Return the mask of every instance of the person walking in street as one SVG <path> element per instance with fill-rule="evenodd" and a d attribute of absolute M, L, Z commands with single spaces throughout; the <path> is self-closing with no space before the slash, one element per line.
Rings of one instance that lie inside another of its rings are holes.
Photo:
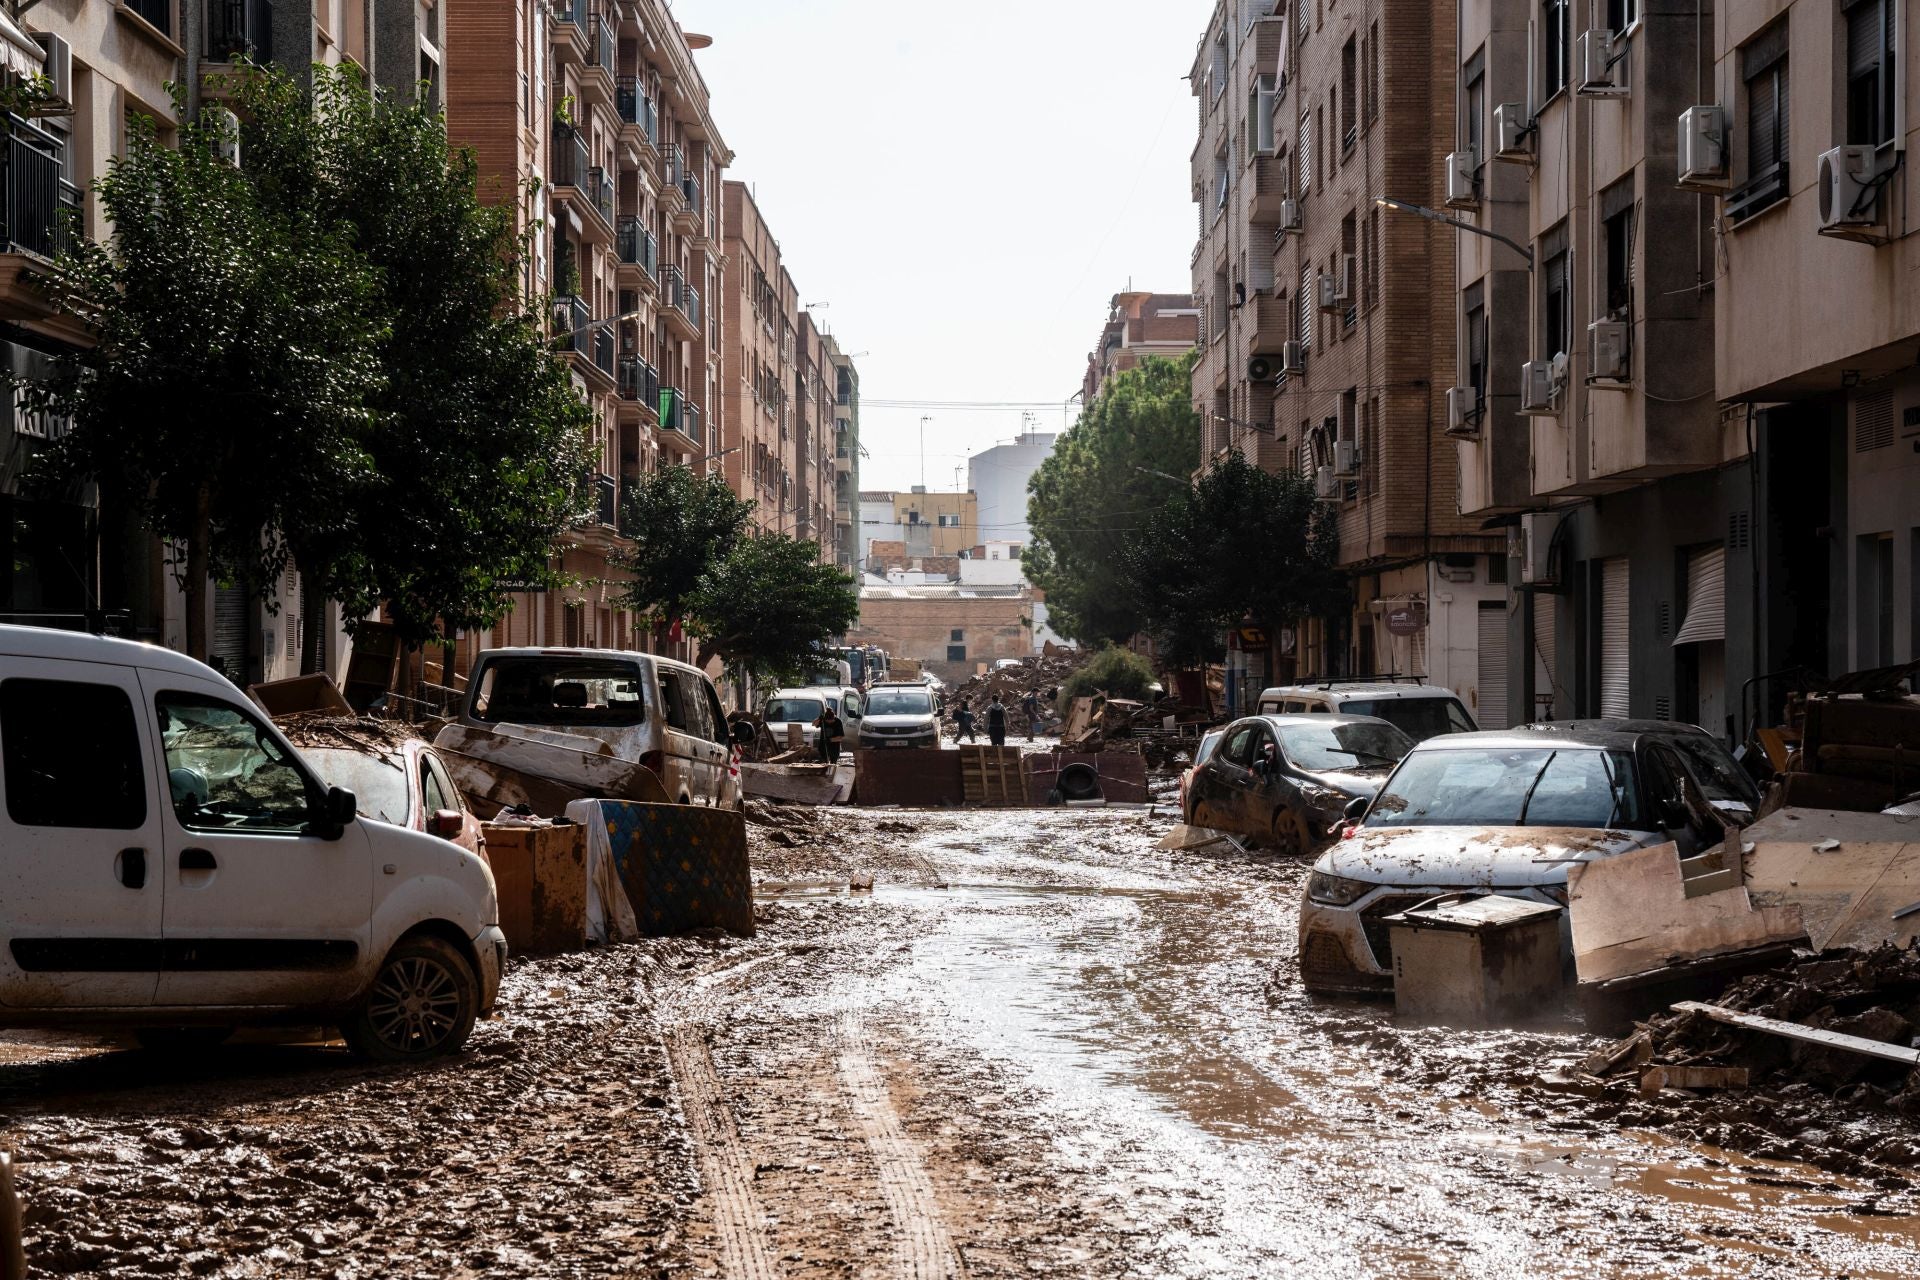
<path fill-rule="evenodd" d="M 817 732 L 817 744 L 822 760 L 831 765 L 838 764 L 845 734 L 844 724 L 832 706 L 828 705 L 819 718 L 814 722 Z"/>
<path fill-rule="evenodd" d="M 956 740 L 963 738 L 970 743 L 976 741 L 976 733 L 975 729 L 976 717 L 967 698 L 961 698 L 956 713 Z"/>
<path fill-rule="evenodd" d="M 994 693 L 987 711 L 987 728 L 991 744 L 997 747 L 1004 746 L 1006 742 L 1007 724 L 1007 711 L 1000 694 Z"/>
<path fill-rule="evenodd" d="M 1025 694 L 1022 705 L 1027 725 L 1027 742 L 1032 743 L 1039 728 L 1039 699 L 1037 691 L 1031 689 Z"/>

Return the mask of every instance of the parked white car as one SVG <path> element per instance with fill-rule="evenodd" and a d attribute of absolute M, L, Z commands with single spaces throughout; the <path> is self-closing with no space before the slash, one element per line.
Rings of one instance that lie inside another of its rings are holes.
<path fill-rule="evenodd" d="M 732 768 L 731 741 L 725 712 L 710 679 L 699 668 L 667 658 L 617 650 L 506 648 L 482 651 L 473 668 L 460 724 L 533 737 L 548 731 L 607 743 L 615 757 L 644 764 L 659 777 L 671 801 L 736 809 L 743 802 L 739 780 Z"/>
<path fill-rule="evenodd" d="M 483 858 L 444 839 L 358 816 L 352 793 L 328 788 L 239 690 L 207 666 L 162 648 L 62 632 L 0 625 L 0 1026 L 75 1024 L 134 1027 L 150 1042 L 216 1041 L 238 1024 L 337 1022 L 354 1050 L 376 1059 L 401 1062 L 456 1050 L 494 1003 L 506 954 L 493 879 Z"/>
<path fill-rule="evenodd" d="M 861 714 L 862 696 L 859 690 L 850 686 L 841 687 L 813 686 L 778 689 L 769 696 L 763 713 L 766 725 L 776 742 L 784 747 L 789 725 L 800 725 L 805 744 L 813 745 L 818 737 L 815 722 L 828 707 L 841 717 L 848 739 L 854 737 Z"/>
<path fill-rule="evenodd" d="M 920 683 L 891 683 L 874 686 L 868 691 L 863 717 L 853 738 L 859 748 L 870 749 L 921 747 L 938 748 L 940 744 L 940 726 L 930 687 Z"/>
<path fill-rule="evenodd" d="M 1448 688 L 1404 681 L 1362 680 L 1314 682 L 1262 690 L 1257 707 L 1258 714 L 1337 714 L 1374 717 L 1387 720 L 1416 742 L 1446 733 L 1478 732 L 1479 727 L 1455 694 Z"/>

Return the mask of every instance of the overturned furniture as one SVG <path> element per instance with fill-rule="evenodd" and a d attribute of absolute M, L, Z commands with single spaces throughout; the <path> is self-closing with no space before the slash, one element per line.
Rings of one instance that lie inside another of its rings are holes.
<path fill-rule="evenodd" d="M 1396 1017 L 1402 1021 L 1476 1027 L 1509 1026 L 1555 1017 L 1564 990 L 1558 907 L 1497 894 L 1447 896 L 1389 917 Z"/>
<path fill-rule="evenodd" d="M 739 766 L 743 795 L 792 803 L 822 806 L 846 803 L 852 797 L 855 775 L 853 762 L 847 761 L 831 765 L 823 762 L 784 764 L 742 762 Z"/>

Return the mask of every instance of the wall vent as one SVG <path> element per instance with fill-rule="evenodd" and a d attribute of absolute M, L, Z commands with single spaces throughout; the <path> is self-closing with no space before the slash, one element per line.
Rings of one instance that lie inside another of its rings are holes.
<path fill-rule="evenodd" d="M 1856 454 L 1892 446 L 1893 441 L 1893 398 L 1891 390 L 1859 396 L 1854 405 L 1855 420 L 1854 447 Z"/>
<path fill-rule="evenodd" d="M 1729 513 L 1728 538 L 1728 548 L 1732 550 L 1747 550 L 1751 542 L 1751 513 L 1746 510 L 1736 510 Z"/>

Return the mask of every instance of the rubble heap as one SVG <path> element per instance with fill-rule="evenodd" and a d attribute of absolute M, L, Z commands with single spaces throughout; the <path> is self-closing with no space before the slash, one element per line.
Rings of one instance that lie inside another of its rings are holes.
<path fill-rule="evenodd" d="M 428 741 L 423 727 L 399 720 L 366 716 L 358 717 L 327 711 L 282 713 L 273 717 L 274 723 L 296 748 L 317 749 L 337 748 L 355 750 L 378 756 L 397 756 L 409 740 Z"/>
<path fill-rule="evenodd" d="M 1776 801 L 1783 805 L 1875 812 L 1920 790 L 1920 698 L 1882 695 L 1865 698 L 1814 696 L 1804 702 L 1802 735 L 1781 779 Z"/>
<path fill-rule="evenodd" d="M 996 693 L 1007 707 L 1018 709 L 1028 691 L 1036 691 L 1044 699 L 1084 664 L 1090 654 L 1085 650 L 1064 650 L 1054 653 L 1024 658 L 1020 665 L 973 676 L 946 692 L 942 719 L 945 733 L 951 738 L 956 729 L 956 716 L 961 700 L 965 699 L 977 715 L 982 715 Z M 1056 714 L 1051 705 L 1043 705 L 1043 717 Z M 983 719 L 977 723 L 977 731 L 984 732 Z"/>
<path fill-rule="evenodd" d="M 1882 1107 L 1920 1118 L 1920 1070 L 1839 1045 L 1820 1044 L 1724 1023 L 1697 1008 L 1664 1013 L 1638 1025 L 1636 1033 L 1580 1063 L 1582 1073 L 1603 1078 L 1629 1076 L 1649 1095 L 1670 1084 L 1777 1090 L 1803 1084 L 1851 1105 Z M 1742 978 L 1717 1002 L 1718 1007 L 1811 1029 L 1901 1048 L 1911 1047 L 1920 1018 L 1920 950 L 1885 944 L 1868 951 L 1832 950 Z"/>

